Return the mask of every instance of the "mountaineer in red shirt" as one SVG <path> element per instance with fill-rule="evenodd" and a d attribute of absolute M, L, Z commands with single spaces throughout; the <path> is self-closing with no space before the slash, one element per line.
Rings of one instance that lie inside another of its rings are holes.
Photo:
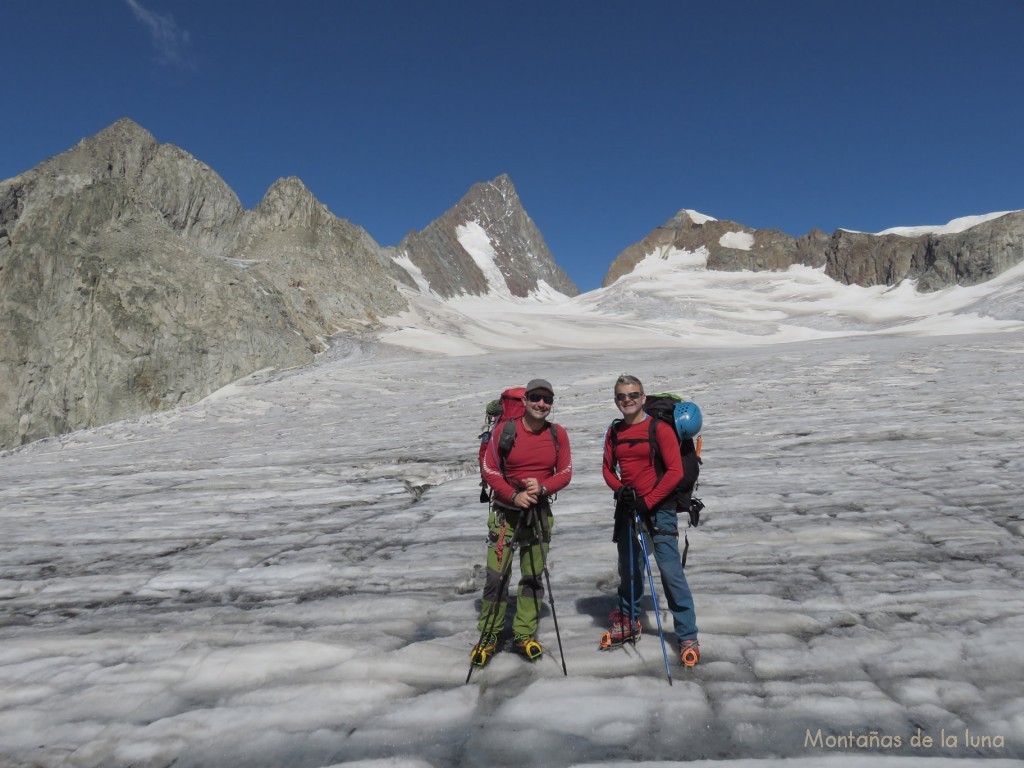
<path fill-rule="evenodd" d="M 644 592 L 645 565 L 642 551 L 630 527 L 633 509 L 647 525 L 662 583 L 666 600 L 674 620 L 674 626 L 679 642 L 681 662 L 687 666 L 694 666 L 699 659 L 694 600 L 683 569 L 678 544 L 678 519 L 673 492 L 684 476 L 678 436 L 668 423 L 656 420 L 653 436 L 657 443 L 656 454 L 651 443 L 651 417 L 643 410 L 646 399 L 641 381 L 634 376 L 622 375 L 614 386 L 615 402 L 623 417 L 611 425 L 604 441 L 603 476 L 618 502 L 613 539 L 618 546 L 619 608 L 611 613 L 612 626 L 602 639 L 602 647 L 615 647 L 639 637 L 641 629 L 639 618 L 641 598 Z M 631 509 L 629 514 L 619 514 L 628 498 Z"/>
<path fill-rule="evenodd" d="M 516 614 L 513 622 L 514 648 L 532 661 L 540 657 L 544 650 L 535 637 L 544 591 L 541 579 L 548 551 L 552 523 L 551 497 L 567 485 L 573 476 L 569 441 L 564 429 L 548 421 L 554 400 L 552 385 L 542 378 L 528 382 L 523 400 L 525 411 L 522 417 L 515 420 L 515 440 L 503 462 L 497 446 L 484 452 L 481 461 L 482 477 L 492 490 L 488 523 L 489 533 L 486 579 L 478 628 L 482 636 L 470 655 L 473 664 L 485 665 L 497 648 L 499 634 L 504 626 L 508 595 L 498 593 L 502 583 L 502 572 L 512 567 L 503 560 L 512 552 L 512 537 L 521 519 L 523 523 L 515 539 L 518 544 L 521 578 L 518 585 Z"/>

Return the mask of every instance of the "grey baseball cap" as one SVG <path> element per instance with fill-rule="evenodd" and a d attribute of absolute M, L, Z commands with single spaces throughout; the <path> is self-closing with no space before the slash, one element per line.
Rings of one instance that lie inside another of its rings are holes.
<path fill-rule="evenodd" d="M 546 380 L 537 378 L 530 381 L 526 386 L 526 392 L 528 393 L 535 390 L 542 389 L 554 394 L 553 386 Z"/>

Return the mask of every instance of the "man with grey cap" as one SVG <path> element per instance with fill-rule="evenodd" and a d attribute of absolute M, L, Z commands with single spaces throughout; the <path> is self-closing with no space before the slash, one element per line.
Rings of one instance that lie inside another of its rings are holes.
<path fill-rule="evenodd" d="M 516 613 L 513 623 L 514 649 L 532 661 L 540 657 L 544 650 L 535 637 L 544 592 L 541 578 L 546 560 L 552 523 L 551 498 L 570 483 L 572 472 L 570 445 L 564 428 L 548 421 L 554 402 L 554 389 L 546 379 L 533 379 L 527 384 L 523 398 L 524 414 L 514 421 L 514 438 L 508 453 L 493 440 L 481 460 L 482 477 L 492 490 L 489 518 L 489 542 L 482 610 L 478 625 L 482 637 L 470 655 L 474 664 L 484 666 L 496 650 L 506 611 L 506 594 L 498 594 L 502 584 L 502 573 L 510 571 L 511 563 L 502 562 L 513 550 L 513 535 L 518 546 L 521 577 L 518 588 Z"/>

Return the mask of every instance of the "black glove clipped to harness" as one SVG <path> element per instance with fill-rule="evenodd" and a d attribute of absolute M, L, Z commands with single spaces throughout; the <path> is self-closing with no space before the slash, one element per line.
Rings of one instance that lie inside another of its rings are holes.
<path fill-rule="evenodd" d="M 631 486 L 623 485 L 613 494 L 620 507 L 627 507 L 631 512 L 635 505 L 638 495 L 636 489 Z"/>
<path fill-rule="evenodd" d="M 639 515 L 645 519 L 650 517 L 651 512 L 648 507 L 642 496 L 637 495 L 633 507 L 634 514 Z"/>
<path fill-rule="evenodd" d="M 624 527 L 628 527 L 632 522 L 634 518 L 636 501 L 638 497 L 636 490 L 633 487 L 624 485 L 614 492 L 614 497 L 616 501 L 612 543 L 618 542 L 619 530 Z"/>
<path fill-rule="evenodd" d="M 616 494 L 619 509 L 621 508 L 630 515 L 631 520 L 638 514 L 644 517 L 650 516 L 650 511 L 642 496 L 632 486 L 623 486 Z"/>

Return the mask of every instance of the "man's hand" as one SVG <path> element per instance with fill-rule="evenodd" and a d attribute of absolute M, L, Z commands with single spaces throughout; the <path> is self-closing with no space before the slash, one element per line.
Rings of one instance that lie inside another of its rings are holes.
<path fill-rule="evenodd" d="M 650 511 L 642 496 L 637 495 L 633 505 L 633 510 L 635 514 L 645 518 L 650 515 Z"/>
<path fill-rule="evenodd" d="M 513 496 L 513 503 L 515 507 L 522 509 L 526 509 L 536 504 L 538 499 L 537 494 L 532 494 L 526 490 L 520 490 Z"/>
<path fill-rule="evenodd" d="M 536 498 L 542 495 L 542 484 L 535 478 L 526 478 L 524 482 L 524 490 Z"/>

